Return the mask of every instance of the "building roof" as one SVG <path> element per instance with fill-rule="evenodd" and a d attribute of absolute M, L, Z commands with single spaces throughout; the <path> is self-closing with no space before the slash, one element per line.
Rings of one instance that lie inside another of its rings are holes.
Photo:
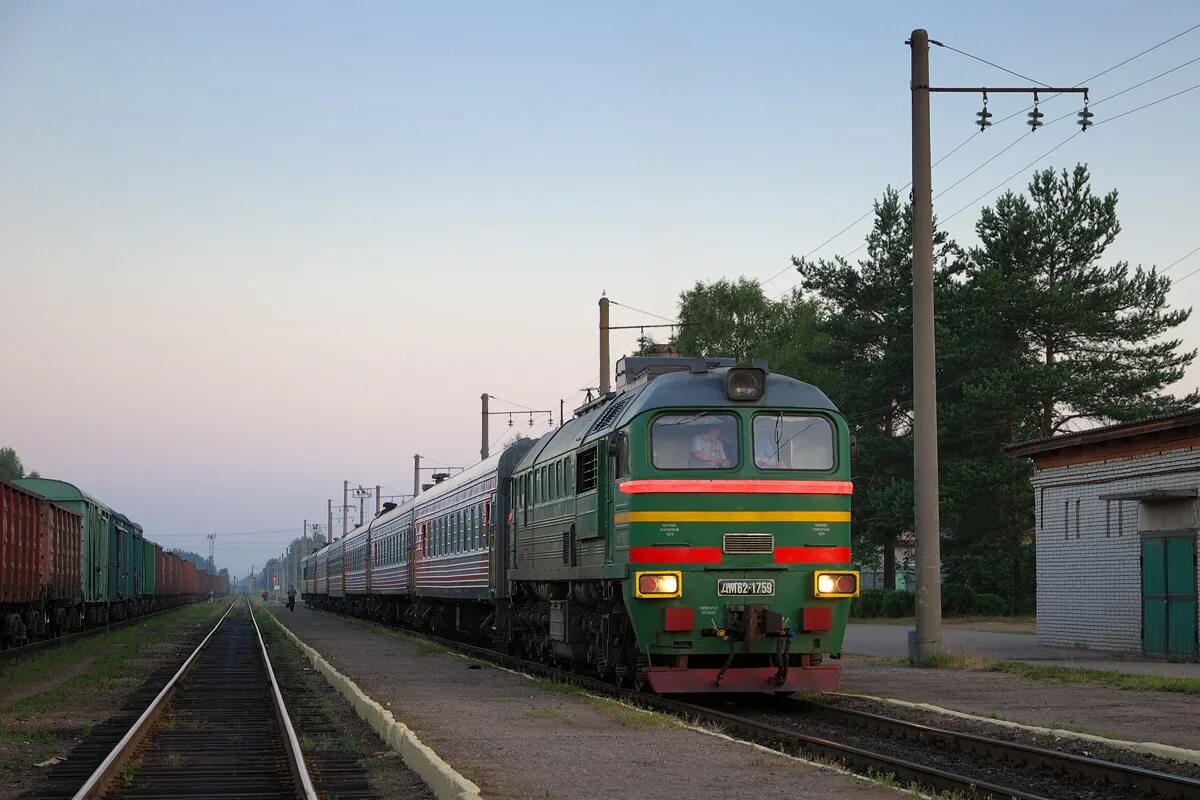
<path fill-rule="evenodd" d="M 1079 462 L 1134 455 L 1155 450 L 1173 449 L 1200 444 L 1200 409 L 1193 409 L 1186 412 L 1162 415 L 1012 444 L 1005 447 L 1006 452 L 1013 457 L 1028 457 L 1040 462 L 1049 460 Z"/>

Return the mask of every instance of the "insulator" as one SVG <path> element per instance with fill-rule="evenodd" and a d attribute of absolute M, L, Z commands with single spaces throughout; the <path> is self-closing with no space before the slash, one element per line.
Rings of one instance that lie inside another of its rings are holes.
<path fill-rule="evenodd" d="M 508 421 L 508 426 L 511 427 L 515 424 L 514 423 L 513 418 L 511 414 L 509 414 Z"/>
<path fill-rule="evenodd" d="M 1034 110 L 1027 115 L 1029 118 L 1027 123 L 1033 131 L 1045 125 L 1043 124 L 1042 119 L 1045 115 L 1035 106 Z"/>
<path fill-rule="evenodd" d="M 529 427 L 533 427 L 534 423 L 532 412 L 529 417 Z"/>
<path fill-rule="evenodd" d="M 981 131 L 992 125 L 991 118 L 993 116 L 987 109 L 986 104 L 981 111 L 975 114 L 978 118 L 976 124 L 980 127 Z"/>
<path fill-rule="evenodd" d="M 1095 124 L 1091 121 L 1094 115 L 1086 106 L 1083 110 L 1077 114 L 1078 119 L 1077 122 L 1083 131 L 1085 131 Z"/>

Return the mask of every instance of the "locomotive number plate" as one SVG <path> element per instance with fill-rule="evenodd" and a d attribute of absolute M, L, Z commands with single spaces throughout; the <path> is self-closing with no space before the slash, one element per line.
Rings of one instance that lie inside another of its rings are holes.
<path fill-rule="evenodd" d="M 718 579 L 718 596 L 775 596 L 775 581 L 770 579 L 751 580 L 737 579 Z"/>

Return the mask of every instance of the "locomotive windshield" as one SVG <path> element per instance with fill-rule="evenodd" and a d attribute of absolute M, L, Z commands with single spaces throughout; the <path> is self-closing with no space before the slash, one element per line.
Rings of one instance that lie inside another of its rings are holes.
<path fill-rule="evenodd" d="M 702 412 L 690 414 L 666 414 L 655 418 L 652 427 L 652 454 L 654 467 L 661 469 L 735 469 L 740 462 L 738 424 L 737 418 L 734 414 Z"/>
<path fill-rule="evenodd" d="M 811 470 L 828 470 L 834 467 L 834 441 L 832 424 L 825 418 L 817 416 L 775 413 L 755 415 L 753 422 L 754 452 L 755 465 L 762 469 Z"/>

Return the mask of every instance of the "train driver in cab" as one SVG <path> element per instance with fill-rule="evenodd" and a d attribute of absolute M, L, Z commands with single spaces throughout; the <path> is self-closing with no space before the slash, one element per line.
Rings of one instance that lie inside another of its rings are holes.
<path fill-rule="evenodd" d="M 698 467 L 727 468 L 732 466 L 732 462 L 728 459 L 720 435 L 720 426 L 714 425 L 707 429 L 704 433 L 694 436 L 691 443 L 691 457 L 692 465 Z"/>

